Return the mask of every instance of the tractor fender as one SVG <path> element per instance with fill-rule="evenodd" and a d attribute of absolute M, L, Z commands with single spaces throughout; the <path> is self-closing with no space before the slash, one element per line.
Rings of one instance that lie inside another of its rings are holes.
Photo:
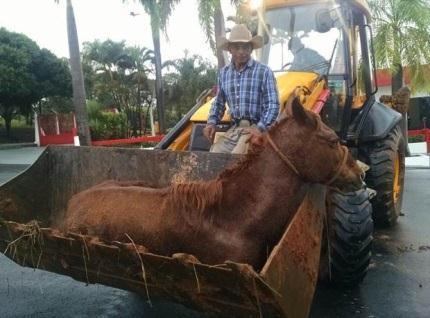
<path fill-rule="evenodd" d="M 370 110 L 366 118 L 362 129 L 359 138 L 359 142 L 366 142 L 380 140 L 386 138 L 392 130 L 402 119 L 402 115 L 396 111 L 379 102 L 375 101 Z M 361 121 L 362 113 L 355 118 L 353 125 Z"/>

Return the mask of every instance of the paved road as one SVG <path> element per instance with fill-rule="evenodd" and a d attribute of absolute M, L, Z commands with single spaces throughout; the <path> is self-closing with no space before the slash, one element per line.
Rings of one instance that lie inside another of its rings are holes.
<path fill-rule="evenodd" d="M 387 230 L 377 230 L 375 234 L 374 257 L 368 274 L 360 288 L 347 291 L 340 291 L 323 288 L 318 288 L 314 302 L 311 317 L 362 317 L 425 318 L 430 317 L 430 230 L 430 215 L 429 211 L 430 201 L 430 169 L 407 169 L 403 211 L 405 215 L 401 217 L 397 227 Z"/>
<path fill-rule="evenodd" d="M 311 317 L 367 317 L 430 317 L 430 308 L 428 304 L 430 297 L 430 217 L 428 208 L 430 204 L 430 169 L 407 169 L 404 207 L 404 214 L 398 226 L 389 230 L 379 230 L 375 233 L 376 241 L 374 251 L 374 258 L 368 275 L 360 288 L 340 291 L 322 286 L 318 287 L 312 308 Z M 99 285 L 87 286 L 70 278 L 38 270 L 22 268 L 0 254 L 0 317 L 10 318 L 15 317 L 144 317 L 149 318 L 180 317 L 201 318 L 205 316 L 178 305 L 157 302 L 152 308 L 142 299 L 131 293 Z M 0 172 L 0 185 L 2 176 Z"/>
<path fill-rule="evenodd" d="M 43 147 L 35 147 L 13 148 L 4 148 L 4 149 L 0 147 L 0 185 L 24 170 L 35 161 L 40 154 L 44 149 Z"/>

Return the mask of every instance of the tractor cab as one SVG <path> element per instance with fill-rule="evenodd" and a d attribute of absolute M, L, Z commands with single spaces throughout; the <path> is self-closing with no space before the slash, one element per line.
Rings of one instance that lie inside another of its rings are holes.
<path fill-rule="evenodd" d="M 335 1 L 323 0 L 267 0 L 251 2 L 257 4 L 254 16 L 255 25 L 259 26 L 253 31 L 263 36 L 266 44 L 255 54 L 260 61 L 270 66 L 277 75 L 281 106 L 286 101 L 282 93 L 287 83 L 296 87 L 294 91 L 305 106 L 321 115 L 322 120 L 338 134 L 348 146 L 352 154 L 369 167 L 365 180 L 368 187 L 377 191 L 372 201 L 374 223 L 385 226 L 396 224 L 401 209 L 405 169 L 405 132 L 401 125 L 402 115 L 391 108 L 374 100 L 377 90 L 375 65 L 373 51 L 369 8 L 365 0 L 339 0 Z M 305 74 L 312 74 L 316 77 L 308 86 L 301 80 Z"/>
<path fill-rule="evenodd" d="M 345 140 L 356 139 L 363 125 L 358 118 L 361 111 L 368 112 L 374 101 L 374 95 L 377 89 L 375 84 L 374 65 L 369 43 L 371 39 L 370 33 L 371 29 L 368 25 L 369 13 L 366 3 L 362 1 L 294 1 L 268 0 L 261 2 L 257 9 L 258 33 L 263 36 L 266 44 L 256 53 L 258 60 L 267 65 L 276 73 L 278 78 L 287 77 L 299 77 L 298 73 L 313 73 L 326 80 L 327 87 L 330 91 L 330 96 L 321 110 L 321 118 Z"/>

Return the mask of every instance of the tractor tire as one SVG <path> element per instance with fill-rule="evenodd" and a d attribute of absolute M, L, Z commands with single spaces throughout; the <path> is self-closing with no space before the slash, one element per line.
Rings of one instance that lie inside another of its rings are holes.
<path fill-rule="evenodd" d="M 361 151 L 363 158 L 370 168 L 367 172 L 365 180 L 368 187 L 377 191 L 376 196 L 371 200 L 373 208 L 373 217 L 376 225 L 381 226 L 392 226 L 396 224 L 399 216 L 400 216 L 403 197 L 405 168 L 405 140 L 400 126 L 397 124 L 385 139 L 373 143 L 364 147 Z"/>
<path fill-rule="evenodd" d="M 329 278 L 331 284 L 342 287 L 353 287 L 359 284 L 364 278 L 368 270 L 371 258 L 371 252 L 373 240 L 373 231 L 372 206 L 369 200 L 369 192 L 364 188 L 354 192 L 344 193 L 332 190 L 328 198 L 328 233 L 329 237 L 328 248 Z"/>

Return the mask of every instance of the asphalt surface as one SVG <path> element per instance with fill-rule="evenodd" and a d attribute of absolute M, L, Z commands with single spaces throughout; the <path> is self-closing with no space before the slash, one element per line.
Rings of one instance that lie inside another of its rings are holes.
<path fill-rule="evenodd" d="M 361 286 L 352 290 L 338 290 L 324 286 L 318 286 L 312 308 L 310 317 L 397 317 L 430 317 L 430 239 L 430 216 L 429 212 L 430 200 L 430 169 L 407 169 L 403 214 L 398 225 L 394 229 L 376 230 L 373 260 L 368 274 Z M 189 310 L 182 306 L 163 302 L 154 302 L 152 307 L 143 299 L 131 293 L 100 285 L 86 285 L 70 278 L 39 270 L 28 269 L 17 265 L 0 253 L 0 317 L 140 317 L 150 318 L 179 317 L 201 318 L 205 315 Z M 7 159 L 0 150 L 0 184 L 27 167 L 28 162 L 14 160 L 12 154 Z M 29 162 L 41 151 L 36 149 L 14 153 L 19 156 L 24 154 Z"/>
<path fill-rule="evenodd" d="M 327 288 L 318 287 L 314 300 L 311 317 L 391 317 L 395 318 L 424 317 L 430 317 L 430 230 L 430 169 L 407 169 L 403 208 L 404 215 L 400 217 L 398 226 L 385 230 L 377 229 L 375 233 L 375 242 L 373 250 L 373 259 L 367 276 L 359 288 L 343 291 Z"/>

